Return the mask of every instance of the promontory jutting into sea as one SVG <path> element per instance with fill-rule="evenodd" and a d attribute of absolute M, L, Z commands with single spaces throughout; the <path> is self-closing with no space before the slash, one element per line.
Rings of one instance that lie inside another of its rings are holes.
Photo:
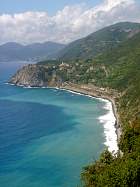
<path fill-rule="evenodd" d="M 80 1 L 67 0 L 58 2 L 53 0 L 51 1 L 40 0 L 24 2 L 15 0 L 11 2 L 5 0 L 0 7 L 0 120 L 0 187 L 140 187 L 140 181 L 140 83 L 140 3 L 136 0 L 104 0 L 88 1 L 84 3 Z"/>
<path fill-rule="evenodd" d="M 1 84 L 0 86 L 2 91 L 0 95 L 0 118 L 5 125 L 1 127 L 1 137 L 3 132 L 7 132 L 3 138 L 0 145 L 4 153 L 1 157 L 1 168 L 0 173 L 6 173 L 0 180 L 0 183 L 4 186 L 15 185 L 17 186 L 26 184 L 32 186 L 32 182 L 27 181 L 31 176 L 38 185 L 43 186 L 44 182 L 51 187 L 57 186 L 58 182 L 62 186 L 68 185 L 75 186 L 79 181 L 79 174 L 83 166 L 97 158 L 106 145 L 109 146 L 109 150 L 112 151 L 117 149 L 116 145 L 117 145 L 115 130 L 114 126 L 115 120 L 110 102 L 105 100 L 86 97 L 84 95 L 51 88 L 41 89 L 43 88 L 35 89 L 33 88 L 27 89 L 20 87 L 12 86 L 8 84 L 4 84 L 6 79 L 8 80 L 10 75 L 15 72 L 18 67 L 23 65 L 19 62 L 15 63 L 10 62 L 10 65 L 5 65 L 5 63 L 0 63 L 1 69 Z M 63 178 L 65 177 L 67 182 L 63 185 Z M 50 178 L 50 172 L 55 174 Z M 45 179 L 43 174 L 42 170 L 45 171 Z M 8 183 L 7 177 L 11 177 Z M 18 174 L 14 174 L 18 169 Z M 95 142 L 92 146 L 91 142 Z M 11 71 L 11 64 L 13 68 Z M 38 177 L 38 172 L 40 173 Z"/>

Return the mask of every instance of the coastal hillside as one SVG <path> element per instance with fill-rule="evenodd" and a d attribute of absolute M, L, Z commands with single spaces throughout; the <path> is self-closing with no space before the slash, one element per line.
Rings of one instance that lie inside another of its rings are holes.
<path fill-rule="evenodd" d="M 120 149 L 123 151 L 123 156 L 119 154 L 117 157 L 113 157 L 107 150 L 101 156 L 99 160 L 92 164 L 87 167 L 85 167 L 81 176 L 85 187 L 102 186 L 119 186 L 123 187 L 125 186 L 130 187 L 135 187 L 140 186 L 139 178 L 140 164 L 140 83 L 139 85 L 140 79 L 140 33 L 139 33 L 133 37 L 116 48 L 108 52 L 96 59 L 97 63 L 104 63 L 108 72 L 108 76 L 105 80 L 105 85 L 116 90 L 122 94 L 116 101 L 117 107 L 121 122 L 121 127 L 123 131 L 119 144 Z"/>
<path fill-rule="evenodd" d="M 103 53 L 97 56 L 93 59 L 73 60 L 69 64 L 67 60 L 62 61 L 44 62 L 34 65 L 29 65 L 21 69 L 13 76 L 9 82 L 17 85 L 32 86 L 46 86 L 71 87 L 80 88 L 96 92 L 101 98 L 104 92 L 105 95 L 110 94 L 109 97 L 113 98 L 116 104 L 118 116 L 118 126 L 121 126 L 122 134 L 119 143 L 119 148 L 123 151 L 118 153 L 117 157 L 113 155 L 106 150 L 102 154 L 99 160 L 84 168 L 81 175 L 82 182 L 84 187 L 102 187 L 106 186 L 113 187 L 136 187 L 140 186 L 139 178 L 140 170 L 140 83 L 140 32 L 136 32 L 126 37 L 124 41 L 111 48 L 110 47 Z"/>
<path fill-rule="evenodd" d="M 57 43 L 51 42 L 39 43 L 35 43 L 28 45 L 22 45 L 14 42 L 11 42 L 4 44 L 0 46 L 0 61 L 7 61 L 24 60 L 39 60 L 43 59 L 50 58 L 56 53 L 57 53 L 64 48 L 65 45 Z"/>
<path fill-rule="evenodd" d="M 99 54 L 100 54 L 107 50 L 111 49 L 120 43 L 135 35 L 136 33 L 140 31 L 140 25 L 139 23 L 123 22 L 121 23 L 117 23 L 117 24 L 106 27 L 94 33 L 93 33 L 86 37 L 73 42 L 68 45 L 62 50 L 58 53 L 58 57 L 57 58 L 65 60 L 82 59 L 82 60 L 85 59 L 93 58 Z"/>

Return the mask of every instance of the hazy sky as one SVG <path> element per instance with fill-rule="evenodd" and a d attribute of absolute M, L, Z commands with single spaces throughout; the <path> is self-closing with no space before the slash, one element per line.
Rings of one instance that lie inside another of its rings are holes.
<path fill-rule="evenodd" d="M 89 0 L 85 1 L 77 0 L 0 0 L 0 44 L 8 42 L 17 42 L 26 44 L 28 43 L 49 41 L 53 41 L 63 43 L 67 43 L 77 39 L 85 36 L 99 29 L 112 24 L 123 21 L 127 21 L 140 22 L 140 0 Z"/>

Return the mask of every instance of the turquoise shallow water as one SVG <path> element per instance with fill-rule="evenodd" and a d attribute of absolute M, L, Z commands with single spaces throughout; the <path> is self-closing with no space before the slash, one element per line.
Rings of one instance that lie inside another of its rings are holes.
<path fill-rule="evenodd" d="M 28 89 L 4 84 L 9 77 L 20 65 L 16 63 L 12 63 L 8 66 L 1 62 L 0 67 L 0 167 L 0 186 L 4 187 L 75 187 L 79 182 L 80 174 L 82 167 L 93 161 L 99 157 L 99 155 L 104 148 L 105 139 L 103 126 L 100 122 L 98 118 L 107 112 L 104 107 L 105 103 L 99 100 L 63 91 L 52 89 Z"/>

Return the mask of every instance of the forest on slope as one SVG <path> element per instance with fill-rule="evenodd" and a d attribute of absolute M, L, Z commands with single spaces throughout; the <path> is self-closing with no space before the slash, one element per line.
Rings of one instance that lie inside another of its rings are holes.
<path fill-rule="evenodd" d="M 69 44 L 59 52 L 56 56 L 58 59 L 65 60 L 72 60 L 79 59 L 83 60 L 85 59 L 92 58 L 92 59 L 97 56 L 97 55 L 102 53 L 113 48 L 119 44 L 120 43 L 130 38 L 138 32 L 140 31 L 140 25 L 139 23 L 125 22 L 119 22 L 121 23 L 114 24 L 97 31 L 91 34 L 84 38 L 82 38 L 73 42 Z"/>
<path fill-rule="evenodd" d="M 120 98 L 117 100 L 119 115 L 120 115 L 121 125 L 123 129 L 123 133 L 119 143 L 119 147 L 123 152 L 123 156 L 119 154 L 117 157 L 113 156 L 107 151 L 102 154 L 99 160 L 92 164 L 84 168 L 82 175 L 82 179 L 84 183 L 84 187 L 95 187 L 93 186 L 102 187 L 120 187 L 136 187 L 140 186 L 140 179 L 139 181 L 140 173 L 140 32 L 133 37 L 116 48 L 107 52 L 96 59 L 96 63 L 102 63 L 106 66 L 108 73 L 108 77 L 105 78 L 104 86 L 107 86 L 116 90 L 122 93 Z"/>

